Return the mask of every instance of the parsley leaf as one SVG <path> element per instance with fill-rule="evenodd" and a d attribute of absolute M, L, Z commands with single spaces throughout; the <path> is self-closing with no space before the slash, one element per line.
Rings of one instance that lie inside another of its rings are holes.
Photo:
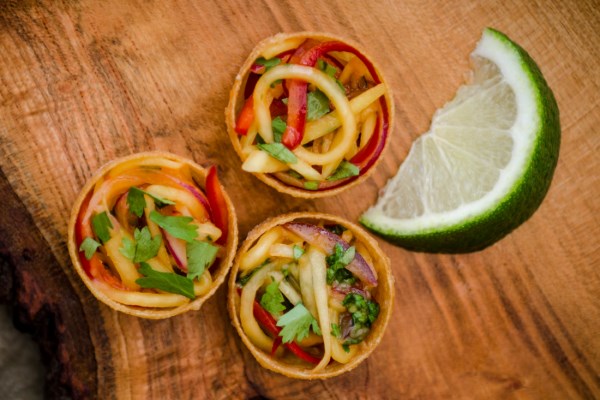
<path fill-rule="evenodd" d="M 319 184 L 318 182 L 312 181 L 308 181 L 304 182 L 304 188 L 307 190 L 318 190 Z"/>
<path fill-rule="evenodd" d="M 327 283 L 331 284 L 335 281 L 342 283 L 346 283 L 350 284 L 354 283 L 356 279 L 351 272 L 344 268 L 352 262 L 355 256 L 355 249 L 353 245 L 344 251 L 342 244 L 336 243 L 334 250 L 334 253 L 327 257 L 326 260 L 328 266 L 327 273 Z"/>
<path fill-rule="evenodd" d="M 255 62 L 256 64 L 264 66 L 266 71 L 271 68 L 281 63 L 281 59 L 276 57 L 270 59 L 266 59 L 263 57 L 259 57 Z"/>
<path fill-rule="evenodd" d="M 272 127 L 274 139 L 275 142 L 279 143 L 281 142 L 283 133 L 284 133 L 287 126 L 286 122 L 280 117 L 278 116 L 272 120 Z"/>
<path fill-rule="evenodd" d="M 207 242 L 194 240 L 187 243 L 186 248 L 188 267 L 188 271 L 187 278 L 192 279 L 199 277 L 204 273 L 205 269 L 213 263 L 216 257 L 219 247 Z"/>
<path fill-rule="evenodd" d="M 329 104 L 329 100 L 324 93 L 317 89 L 313 92 L 309 92 L 307 95 L 307 112 L 306 117 L 308 121 L 310 121 L 318 119 L 330 111 Z"/>
<path fill-rule="evenodd" d="M 320 330 L 318 327 L 317 322 L 314 318 L 302 303 L 298 303 L 294 308 L 283 315 L 277 322 L 277 326 L 284 327 L 279 334 L 282 338 L 282 343 L 288 343 L 295 340 L 300 341 L 308 336 L 311 325 L 316 334 L 318 329 L 320 335 Z"/>
<path fill-rule="evenodd" d="M 165 216 L 153 210 L 150 214 L 150 219 L 174 237 L 185 240 L 186 242 L 190 242 L 198 236 L 196 224 L 191 224 L 193 217 L 179 216 Z"/>
<path fill-rule="evenodd" d="M 131 212 L 136 216 L 141 217 L 146 206 L 144 195 L 145 194 L 151 197 L 159 207 L 166 205 L 170 205 L 175 204 L 173 201 L 155 196 L 143 190 L 136 187 L 131 187 L 128 192 L 127 199 L 127 203 Z"/>
<path fill-rule="evenodd" d="M 266 144 L 258 144 L 257 147 L 261 150 L 265 151 L 274 158 L 284 163 L 293 164 L 297 162 L 297 158 L 295 154 L 289 150 L 286 146 L 281 143 L 270 143 Z"/>
<path fill-rule="evenodd" d="M 113 226 L 105 210 L 104 212 L 95 215 L 92 219 L 92 227 L 94 232 L 99 239 L 104 243 L 110 240 L 110 236 L 109 229 L 114 227 Z"/>
<path fill-rule="evenodd" d="M 156 256 L 162 243 L 162 239 L 161 235 L 157 235 L 153 238 L 147 226 L 141 229 L 142 230 L 136 228 L 134 232 L 134 241 L 126 237 L 122 238 L 122 246 L 118 249 L 124 256 L 130 259 L 135 263 L 146 261 Z"/>
<path fill-rule="evenodd" d="M 339 165 L 332 175 L 327 178 L 328 181 L 333 181 L 359 175 L 360 171 L 359 167 L 354 164 L 347 161 L 343 160 Z"/>
<path fill-rule="evenodd" d="M 301 247 L 297 245 L 293 245 L 293 256 L 294 260 L 298 260 L 304 253 L 305 251 Z"/>
<path fill-rule="evenodd" d="M 286 309 L 284 305 L 283 306 L 284 298 L 282 294 L 279 289 L 279 282 L 274 281 L 268 285 L 265 292 L 262 296 L 260 302 L 261 306 L 265 309 L 272 314 L 277 315 Z"/>
<path fill-rule="evenodd" d="M 188 278 L 172 273 L 159 272 L 154 270 L 146 262 L 141 262 L 138 271 L 145 276 L 138 279 L 135 282 L 142 287 L 145 288 L 159 289 L 168 292 L 182 295 L 191 299 L 195 298 L 193 282 Z"/>
<path fill-rule="evenodd" d="M 86 237 L 82 242 L 80 246 L 79 251 L 84 251 L 86 259 L 90 260 L 95 252 L 96 252 L 97 248 L 101 246 L 101 244 L 97 242 L 97 241 L 90 237 Z"/>

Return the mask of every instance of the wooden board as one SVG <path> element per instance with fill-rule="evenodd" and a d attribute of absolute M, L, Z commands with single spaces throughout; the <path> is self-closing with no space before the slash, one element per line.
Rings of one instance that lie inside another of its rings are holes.
<path fill-rule="evenodd" d="M 4 205 L 1 219 L 2 297 L 16 305 L 21 326 L 34 331 L 43 346 L 48 369 L 48 397 L 135 398 L 354 398 L 564 399 L 600 397 L 600 253 L 599 180 L 600 4 L 592 0 L 530 2 L 514 0 L 480 2 L 460 1 L 244 1 L 48 1 L 4 1 L 0 5 L 0 188 Z M 374 201 L 379 190 L 396 171 L 414 139 L 427 129 L 434 110 L 452 98 L 469 67 L 468 57 L 485 26 L 497 27 L 522 45 L 538 62 L 558 100 L 563 131 L 560 157 L 553 184 L 544 203 L 530 220 L 496 245 L 477 253 L 455 256 L 414 253 L 381 242 L 392 261 L 397 287 L 394 315 L 382 344 L 367 361 L 351 373 L 323 382 L 296 381 L 262 370 L 243 346 L 227 319 L 224 287 L 199 311 L 162 321 L 147 321 L 114 312 L 93 299 L 72 271 L 65 244 L 69 211 L 79 189 L 100 165 L 118 156 L 154 149 L 171 151 L 205 164 L 218 163 L 222 180 L 237 208 L 241 237 L 264 218 L 293 210 L 320 210 L 355 220 Z M 227 138 L 223 115 L 229 89 L 239 66 L 256 42 L 278 31 L 321 30 L 347 36 L 363 44 L 378 61 L 395 93 L 396 125 L 390 147 L 372 179 L 337 197 L 310 202 L 281 195 L 240 170 L 240 163 Z"/>

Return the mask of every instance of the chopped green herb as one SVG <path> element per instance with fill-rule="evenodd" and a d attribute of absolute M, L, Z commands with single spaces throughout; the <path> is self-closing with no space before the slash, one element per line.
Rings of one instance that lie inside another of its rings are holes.
<path fill-rule="evenodd" d="M 238 284 L 243 287 L 250 280 L 253 275 L 263 267 L 271 262 L 269 258 L 267 258 L 261 265 L 252 270 L 248 273 L 245 275 L 239 277 L 237 281 Z"/>
<path fill-rule="evenodd" d="M 281 143 L 269 143 L 267 144 L 258 144 L 257 147 L 261 150 L 265 151 L 274 158 L 282 162 L 289 164 L 293 164 L 297 162 L 297 158 L 295 154 L 289 150 L 286 146 Z"/>
<path fill-rule="evenodd" d="M 339 325 L 335 323 L 331 323 L 331 335 L 337 338 L 340 338 L 341 336 L 341 330 Z"/>
<path fill-rule="evenodd" d="M 322 59 L 318 59 L 317 63 L 320 70 L 324 72 L 331 77 L 335 77 L 336 73 L 337 73 L 337 69 L 333 66 Z"/>
<path fill-rule="evenodd" d="M 304 182 L 304 188 L 307 190 L 317 190 L 319 186 L 319 183 L 314 181 L 308 181 Z"/>
<path fill-rule="evenodd" d="M 207 242 L 194 240 L 187 243 L 186 248 L 188 267 L 188 271 L 187 278 L 192 280 L 201 276 L 204 272 L 215 260 L 219 247 Z"/>
<path fill-rule="evenodd" d="M 126 237 L 122 238 L 122 246 L 118 249 L 124 256 L 130 259 L 135 263 L 146 261 L 156 256 L 162 243 L 162 238 L 160 234 L 152 238 L 151 234 L 148 227 L 143 227 L 140 231 L 137 227 L 134 232 L 134 241 Z"/>
<path fill-rule="evenodd" d="M 189 243 L 198 236 L 196 224 L 191 224 L 193 217 L 179 216 L 165 216 L 153 210 L 150 214 L 150 219 L 173 236 L 184 240 Z"/>
<path fill-rule="evenodd" d="M 282 343 L 288 343 L 295 340 L 300 341 L 308 336 L 310 328 L 312 327 L 316 334 L 322 334 L 319 328 L 317 322 L 310 312 L 305 307 L 302 303 L 298 303 L 295 307 L 283 315 L 277 322 L 277 326 L 283 327 L 282 331 L 278 335 L 282 337 Z"/>
<path fill-rule="evenodd" d="M 159 207 L 175 204 L 173 201 L 155 196 L 143 190 L 136 187 L 131 187 L 128 192 L 127 199 L 127 203 L 131 212 L 136 216 L 141 217 L 146 206 L 144 195 L 145 194 L 152 198 Z"/>
<path fill-rule="evenodd" d="M 369 332 L 372 325 L 378 317 L 380 309 L 378 304 L 373 301 L 365 299 L 361 294 L 354 293 L 347 294 L 342 303 L 351 315 L 353 321 L 353 325 L 348 337 L 343 343 L 347 345 L 357 344 L 364 340 Z"/>
<path fill-rule="evenodd" d="M 327 283 L 331 284 L 335 281 L 342 283 L 353 284 L 357 279 L 344 267 L 352 262 L 355 256 L 355 249 L 353 245 L 344 251 L 342 244 L 336 243 L 334 250 L 334 253 L 327 257 L 326 260 L 328 266 L 327 273 Z"/>
<path fill-rule="evenodd" d="M 288 98 L 284 98 L 281 100 L 283 104 L 287 105 L 288 103 Z"/>
<path fill-rule="evenodd" d="M 266 59 L 263 57 L 259 57 L 255 62 L 256 64 L 264 66 L 266 71 L 275 66 L 281 63 L 281 59 L 276 57 L 270 59 Z"/>
<path fill-rule="evenodd" d="M 342 347 L 345 352 L 348 353 L 350 352 L 350 349 L 348 344 L 343 344 Z"/>
<path fill-rule="evenodd" d="M 298 260 L 304 253 L 305 252 L 304 249 L 297 245 L 293 245 L 293 256 L 294 260 Z"/>
<path fill-rule="evenodd" d="M 261 297 L 260 304 L 269 312 L 274 315 L 277 315 L 286 309 L 283 304 L 284 298 L 282 294 L 279 289 L 279 282 L 274 281 L 266 287 L 265 292 Z"/>
<path fill-rule="evenodd" d="M 110 234 L 108 230 L 114 228 L 110 220 L 106 211 L 103 212 L 95 215 L 92 219 L 92 227 L 95 234 L 101 241 L 102 243 L 106 243 L 110 238 Z"/>
<path fill-rule="evenodd" d="M 149 264 L 141 262 L 138 270 L 144 277 L 137 279 L 136 283 L 142 287 L 162 290 L 168 292 L 182 295 L 191 299 L 195 299 L 194 286 L 192 280 L 174 273 L 168 273 L 156 271 L 151 268 Z"/>
<path fill-rule="evenodd" d="M 325 228 L 331 232 L 339 236 L 341 236 L 345 230 L 348 230 L 342 226 L 338 224 L 334 224 L 336 225 L 326 225 Z"/>
<path fill-rule="evenodd" d="M 313 92 L 309 92 L 307 95 L 307 112 L 306 117 L 308 121 L 312 121 L 318 119 L 330 111 L 329 104 L 329 100 L 324 93 L 317 89 Z"/>
<path fill-rule="evenodd" d="M 292 177 L 298 179 L 303 179 L 303 176 L 297 172 L 293 170 L 290 170 L 286 173 Z"/>
<path fill-rule="evenodd" d="M 332 175 L 327 178 L 328 181 L 333 181 L 342 179 L 354 176 L 358 176 L 360 172 L 359 167 L 345 160 L 343 160 L 339 165 Z"/>
<path fill-rule="evenodd" d="M 278 116 L 272 120 L 272 127 L 274 139 L 275 142 L 280 143 L 282 138 L 283 133 L 284 133 L 287 126 L 286 122 L 280 117 Z"/>
<path fill-rule="evenodd" d="M 84 251 L 85 256 L 87 260 L 90 260 L 95 252 L 96 252 L 97 248 L 101 246 L 101 244 L 97 242 L 97 241 L 90 237 L 86 237 L 82 242 L 80 246 L 79 251 Z"/>

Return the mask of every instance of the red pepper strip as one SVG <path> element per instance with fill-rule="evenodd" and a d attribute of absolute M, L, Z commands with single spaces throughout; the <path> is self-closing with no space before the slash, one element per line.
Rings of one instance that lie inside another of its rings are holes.
<path fill-rule="evenodd" d="M 253 97 L 251 94 L 246 100 L 236 122 L 235 130 L 238 134 L 243 136 L 247 135 L 248 130 L 250 127 L 254 119 L 253 101 Z"/>
<path fill-rule="evenodd" d="M 307 82 L 296 80 L 291 80 L 288 86 L 289 93 L 288 102 L 288 114 L 287 127 L 282 138 L 282 143 L 287 147 L 292 150 L 301 144 L 304 133 L 306 119 L 307 87 Z M 348 52 L 353 54 L 359 58 L 366 66 L 376 83 L 380 82 L 375 70 L 373 66 L 367 58 L 361 53 L 349 45 L 341 42 L 333 41 L 319 43 L 304 53 L 298 63 L 305 66 L 314 67 L 318 59 L 328 53 L 334 51 Z M 296 57 L 292 56 L 292 63 Z"/>
<path fill-rule="evenodd" d="M 252 124 L 254 120 L 253 99 L 252 94 L 246 101 L 244 105 L 236 123 L 235 131 L 240 135 L 243 136 L 247 135 L 248 130 Z M 281 99 L 275 99 L 271 102 L 270 109 L 270 113 L 272 117 L 280 116 L 286 114 L 287 110 L 287 106 L 283 103 Z"/>
<path fill-rule="evenodd" d="M 282 328 L 276 325 L 276 321 L 271 314 L 264 309 L 256 300 L 254 300 L 253 309 L 253 313 L 256 319 L 274 336 L 279 337 L 279 333 L 281 332 Z M 301 359 L 310 363 L 317 364 L 321 361 L 306 352 L 295 342 L 288 342 L 283 345 L 290 350 L 294 354 Z"/>
<path fill-rule="evenodd" d="M 271 355 L 274 356 L 278 348 L 279 348 L 282 343 L 282 338 L 281 336 L 277 336 L 274 341 L 273 344 L 271 351 Z"/>
<path fill-rule="evenodd" d="M 215 166 L 213 165 L 208 170 L 206 181 L 206 192 L 212 213 L 213 223 L 221 230 L 222 234 L 220 238 L 216 242 L 219 244 L 223 244 L 227 242 L 228 228 L 228 209 L 225 200 L 222 188 L 219 182 Z"/>

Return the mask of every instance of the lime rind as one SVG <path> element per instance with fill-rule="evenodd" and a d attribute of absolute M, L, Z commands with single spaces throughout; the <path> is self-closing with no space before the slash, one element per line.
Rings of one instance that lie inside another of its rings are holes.
<path fill-rule="evenodd" d="M 550 186 L 552 176 L 557 163 L 560 144 L 560 130 L 559 113 L 555 98 L 534 61 L 524 50 L 501 32 L 487 28 L 472 55 L 490 60 L 498 67 L 507 83 L 513 88 L 519 112 L 512 128 L 519 133 L 512 135 L 513 143 L 512 159 L 501 172 L 494 189 L 478 200 L 465 204 L 450 212 L 426 212 L 418 217 L 399 219 L 386 216 L 382 208 L 388 199 L 383 195 L 375 206 L 366 211 L 360 219 L 364 225 L 392 242 L 412 250 L 455 253 L 480 250 L 496 242 L 528 219 L 540 205 Z M 406 160 L 401 169 L 407 165 Z"/>

